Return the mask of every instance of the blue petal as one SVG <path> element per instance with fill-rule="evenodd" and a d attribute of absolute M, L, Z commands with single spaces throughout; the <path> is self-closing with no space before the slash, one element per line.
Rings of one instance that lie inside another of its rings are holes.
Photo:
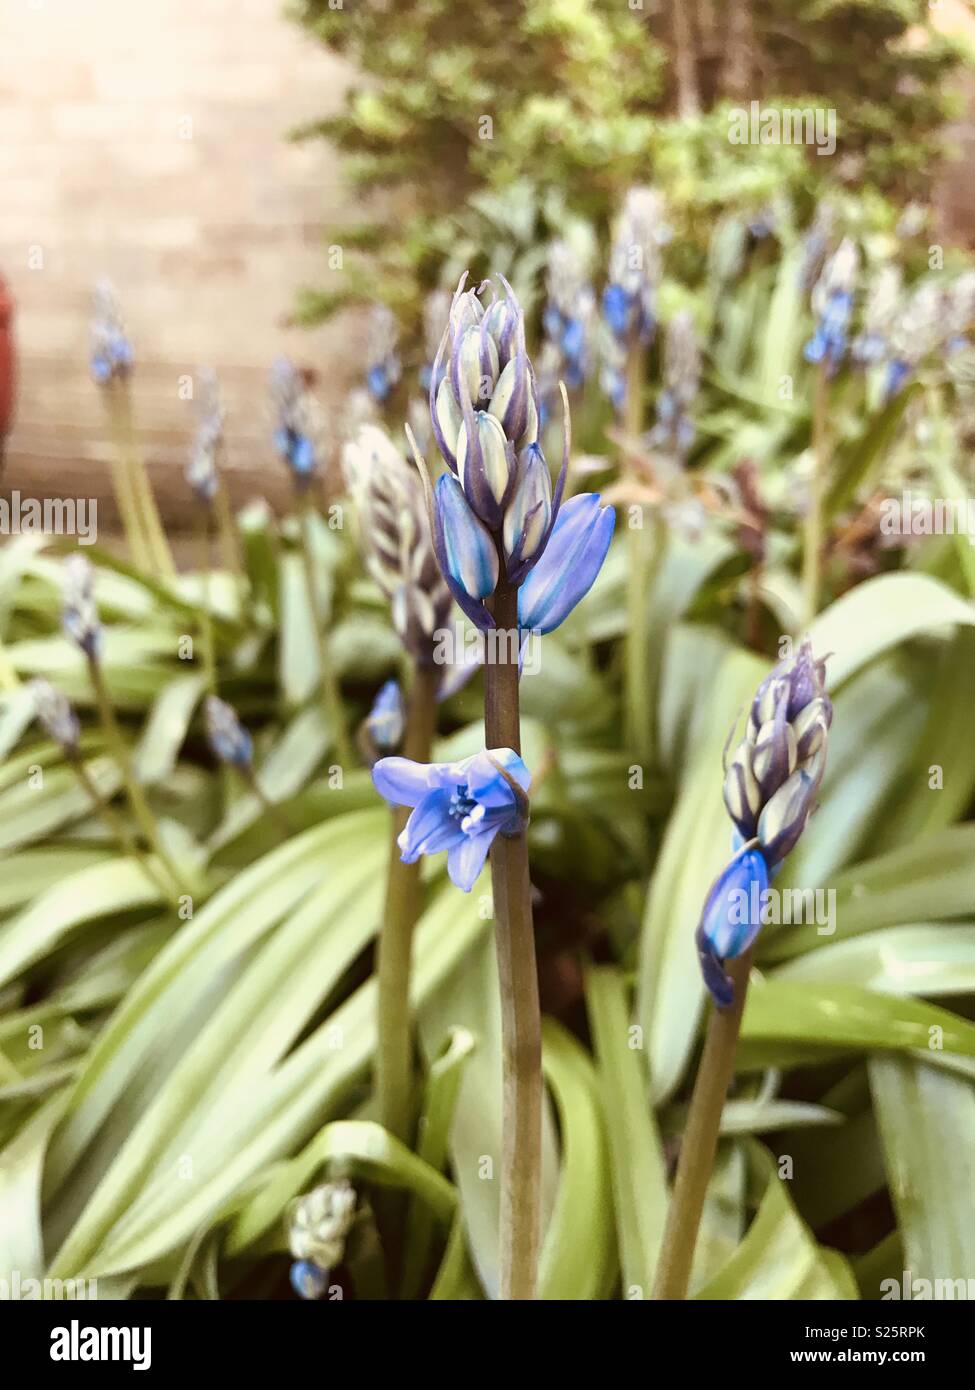
<path fill-rule="evenodd" d="M 489 809 L 514 805 L 515 799 L 513 791 L 494 765 L 491 759 L 500 764 L 526 793 L 531 786 L 531 774 L 520 756 L 508 747 L 479 753 L 471 761 L 467 771 L 467 791 L 469 796 L 478 803 Z"/>
<path fill-rule="evenodd" d="M 402 860 L 406 863 L 415 862 L 421 855 L 437 853 L 454 845 L 465 837 L 457 818 L 450 815 L 450 793 L 442 788 L 430 792 L 415 808 L 398 840 Z"/>
<path fill-rule="evenodd" d="M 438 522 L 442 530 L 446 567 L 446 575 L 472 599 L 481 600 L 492 594 L 497 584 L 499 571 L 497 550 L 490 534 L 471 508 L 458 479 L 452 473 L 445 473 L 438 479 L 435 489 L 435 502 Z"/>
<path fill-rule="evenodd" d="M 749 850 L 731 862 L 714 883 L 706 901 L 699 929 L 699 944 L 706 942 L 717 958 L 723 960 L 735 958 L 744 953 L 755 939 L 760 929 L 763 895 L 768 887 L 768 871 L 765 857 L 758 850 Z"/>
<path fill-rule="evenodd" d="M 290 1281 L 295 1292 L 303 1299 L 316 1300 L 322 1297 L 328 1286 L 328 1274 L 310 1261 L 303 1260 L 293 1262 L 290 1271 Z"/>
<path fill-rule="evenodd" d="M 498 830 L 498 826 L 493 826 L 474 835 L 465 835 L 462 841 L 451 847 L 448 852 L 448 873 L 453 883 L 464 892 L 470 892 L 482 869 L 489 850 Z"/>
<path fill-rule="evenodd" d="M 559 626 L 592 586 L 606 557 L 615 525 L 615 513 L 609 508 L 600 508 L 598 494 L 582 494 L 569 500 L 561 509 L 545 551 L 519 590 L 519 622 L 522 628 L 547 633 Z"/>
<path fill-rule="evenodd" d="M 376 762 L 372 769 L 372 779 L 381 796 L 393 805 L 416 806 L 431 790 L 445 788 L 448 784 L 445 775 L 448 764 L 423 764 L 401 757 L 387 757 Z"/>

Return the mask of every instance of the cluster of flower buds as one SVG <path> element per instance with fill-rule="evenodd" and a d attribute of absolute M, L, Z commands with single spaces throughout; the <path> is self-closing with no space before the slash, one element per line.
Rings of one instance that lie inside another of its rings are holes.
<path fill-rule="evenodd" d="M 815 659 L 807 639 L 794 657 L 779 664 L 760 685 L 750 711 L 745 734 L 725 771 L 724 802 L 735 825 L 735 857 L 715 882 L 707 899 L 696 939 L 705 982 L 719 1006 L 726 1007 L 732 1000 L 732 985 L 722 966 L 726 960 L 741 956 L 752 944 L 762 923 L 758 906 L 771 878 L 799 840 L 813 807 L 825 770 L 828 733 L 832 719 L 832 705 L 825 692 L 825 661 Z"/>
<path fill-rule="evenodd" d="M 90 369 L 96 384 L 103 385 L 127 378 L 133 367 L 133 351 L 126 333 L 117 296 L 113 287 L 107 279 L 98 280 L 92 294 L 92 314 L 90 326 Z"/>
<path fill-rule="evenodd" d="M 449 471 L 438 479 L 434 493 L 434 547 L 442 573 L 460 607 L 482 631 L 496 626 L 485 604 L 498 584 L 502 563 L 508 585 L 519 587 L 542 561 L 557 531 L 569 453 L 568 413 L 563 420 L 563 458 L 555 489 L 539 440 L 538 396 L 534 370 L 526 352 L 523 314 L 512 289 L 502 279 L 503 293 L 483 304 L 480 290 L 464 291 L 464 276 L 453 299 L 448 324 L 435 361 L 429 394 L 433 432 Z M 565 546 L 588 574 L 587 590 L 602 563 L 612 530 L 612 520 L 597 529 L 594 542 L 606 541 L 599 555 L 591 548 L 580 554 Z M 548 569 L 548 585 L 559 585 L 568 577 Z"/>
<path fill-rule="evenodd" d="M 103 632 L 94 595 L 94 570 L 87 558 L 75 551 L 65 559 L 63 570 L 63 590 L 62 625 L 65 633 L 92 662 L 100 658 L 103 640 Z"/>
<path fill-rule="evenodd" d="M 328 1273 L 344 1260 L 346 1242 L 356 1216 L 357 1194 L 347 1179 L 337 1179 L 321 1185 L 290 1203 L 287 1213 L 289 1247 L 295 1262 L 291 1270 L 291 1281 L 296 1293 L 304 1299 L 319 1299 L 328 1287 Z"/>
<path fill-rule="evenodd" d="M 253 746 L 251 736 L 241 723 L 237 713 L 230 704 L 213 695 L 208 695 L 205 702 L 205 716 L 207 736 L 212 750 L 217 758 L 225 764 L 242 769 L 250 767 L 253 755 Z"/>
<path fill-rule="evenodd" d="M 665 220 L 663 197 L 651 187 L 634 187 L 627 195 L 616 226 L 610 258 L 608 282 L 603 292 L 602 305 L 604 329 L 600 377 L 602 388 L 619 411 L 624 407 L 626 396 L 626 364 L 628 353 L 634 344 L 648 344 L 656 329 L 656 298 L 662 271 L 661 248 L 669 241 L 671 233 Z"/>
<path fill-rule="evenodd" d="M 851 356 L 858 365 L 865 367 L 875 366 L 888 360 L 891 352 L 891 336 L 901 302 L 902 292 L 902 275 L 898 265 L 888 262 L 881 266 L 871 280 L 866 299 L 861 330 L 851 345 Z"/>
<path fill-rule="evenodd" d="M 427 666 L 433 662 L 435 634 L 446 625 L 451 599 L 434 554 L 420 476 L 415 468 L 406 462 L 381 426 L 365 424 L 343 450 L 342 463 L 347 483 L 358 508 L 361 539 L 368 571 L 390 601 L 393 625 L 403 645 L 418 662 Z"/>
<path fill-rule="evenodd" d="M 367 350 L 367 363 L 366 384 L 371 397 L 379 406 L 384 403 L 401 377 L 402 367 L 398 351 L 399 331 L 395 315 L 387 305 L 375 305 L 370 316 Z"/>
<path fill-rule="evenodd" d="M 572 245 L 564 239 L 557 239 L 549 245 L 546 278 L 547 300 L 543 313 L 542 326 L 548 345 L 554 350 L 555 380 L 563 379 L 570 391 L 581 387 L 589 372 L 590 344 L 595 308 L 595 295 L 583 260 Z"/>
<path fill-rule="evenodd" d="M 657 420 L 650 436 L 651 445 L 666 452 L 678 460 L 683 460 L 692 446 L 695 436 L 695 429 L 689 413 L 699 388 L 701 365 L 699 344 L 692 316 L 687 310 L 676 313 L 667 326 L 663 389 L 657 401 Z"/>
<path fill-rule="evenodd" d="M 838 368 L 846 352 L 847 334 L 851 314 L 859 264 L 859 256 L 855 243 L 846 237 L 826 263 L 812 293 L 812 307 L 818 321 L 813 336 L 805 346 L 804 355 L 807 361 L 816 364 L 823 363 L 828 374 L 832 375 Z"/>
<path fill-rule="evenodd" d="M 224 416 L 220 401 L 218 380 L 215 372 L 207 367 L 197 374 L 195 397 L 197 424 L 184 477 L 198 499 L 208 503 L 212 502 L 219 484 L 218 461 L 223 441 Z"/>
<path fill-rule="evenodd" d="M 73 755 L 77 753 L 80 737 L 80 724 L 76 713 L 65 695 L 44 678 L 35 676 L 28 684 L 29 693 L 33 699 L 37 718 L 47 735 L 67 753 Z"/>
<path fill-rule="evenodd" d="M 378 752 L 386 754 L 395 752 L 404 737 L 406 722 L 406 707 L 398 681 L 389 680 L 380 689 L 365 721 L 367 734 L 373 748 Z"/>
<path fill-rule="evenodd" d="M 271 371 L 269 384 L 272 407 L 275 418 L 274 443 L 279 454 L 289 467 L 296 484 L 303 488 L 309 484 L 318 464 L 317 439 L 319 428 L 312 400 L 302 375 L 291 361 L 283 357 L 276 360 Z"/>

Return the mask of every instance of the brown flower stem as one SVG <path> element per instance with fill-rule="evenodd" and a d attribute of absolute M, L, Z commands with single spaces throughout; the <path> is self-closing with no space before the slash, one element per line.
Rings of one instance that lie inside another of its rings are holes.
<path fill-rule="evenodd" d="M 375 1083 L 380 1123 L 397 1138 L 410 1143 L 413 1119 L 412 1072 L 413 1051 L 410 1012 L 410 989 L 412 938 L 420 907 L 420 863 L 403 864 L 396 841 L 410 814 L 409 807 L 392 809 L 392 832 L 383 919 L 377 947 L 378 1013 Z M 439 671 L 433 666 L 416 666 L 409 695 L 402 755 L 416 762 L 430 762 L 436 718 L 436 694 Z"/>
<path fill-rule="evenodd" d="M 727 972 L 734 986 L 733 1003 L 724 1011 L 713 1007 L 681 1143 L 677 1170 L 652 1295 L 653 1300 L 679 1300 L 686 1299 L 703 1207 L 714 1164 L 722 1113 L 734 1072 L 735 1057 L 753 953 L 751 949 L 738 959 L 728 962 Z"/>
<path fill-rule="evenodd" d="M 541 1105 L 542 1096 L 540 1011 L 526 833 L 496 837 L 490 853 L 501 1002 L 503 1109 L 500 1233 L 500 1295 L 505 1300 L 529 1300 L 535 1298 L 540 1234 Z M 485 728 L 488 748 L 508 747 L 520 753 L 520 727 L 517 649 L 501 639 L 485 664 Z M 493 614 L 501 635 L 517 631 L 517 590 L 506 581 L 502 556 L 500 578 L 494 595 Z"/>

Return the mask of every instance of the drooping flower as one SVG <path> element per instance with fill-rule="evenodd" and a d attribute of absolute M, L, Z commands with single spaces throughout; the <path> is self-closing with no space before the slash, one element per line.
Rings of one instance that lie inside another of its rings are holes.
<path fill-rule="evenodd" d="M 185 472 L 186 481 L 200 500 L 208 503 L 212 502 L 219 484 L 218 460 L 223 441 L 224 416 L 220 401 L 219 386 L 216 374 L 212 369 L 203 369 L 197 374 L 195 398 L 196 402 L 197 423 L 188 463 Z"/>
<path fill-rule="evenodd" d="M 798 841 L 811 813 L 825 770 L 828 732 L 832 719 L 832 705 L 825 691 L 825 661 L 815 659 L 807 638 L 795 656 L 780 663 L 760 685 L 750 709 L 745 732 L 725 770 L 724 802 L 735 826 L 735 858 L 715 883 L 708 896 L 696 939 L 706 984 L 721 1008 L 731 1003 L 731 982 L 724 974 L 723 961 L 741 955 L 750 946 L 761 923 L 753 909 L 742 921 L 732 922 L 728 916 L 731 894 L 757 883 L 758 901 L 773 874 Z"/>
<path fill-rule="evenodd" d="M 208 741 L 216 757 L 222 762 L 238 768 L 250 767 L 253 755 L 253 746 L 251 736 L 241 723 L 236 712 L 230 704 L 213 695 L 208 695 L 205 704 L 205 716 Z"/>
<path fill-rule="evenodd" d="M 389 680 L 382 686 L 375 699 L 366 721 L 367 732 L 374 748 L 385 753 L 393 752 L 401 743 L 405 729 L 406 711 L 401 689 L 397 681 Z"/>
<path fill-rule="evenodd" d="M 308 1299 L 319 1299 L 328 1287 L 328 1272 L 344 1260 L 346 1242 L 356 1216 L 357 1194 L 350 1182 L 343 1178 L 324 1183 L 289 1204 L 286 1215 L 289 1249 L 295 1261 L 291 1271 L 291 1284 L 299 1296 Z"/>
<path fill-rule="evenodd" d="M 547 300 L 542 317 L 542 328 L 547 341 L 554 349 L 554 380 L 564 379 L 569 390 L 578 389 L 586 379 L 590 366 L 590 344 L 595 308 L 595 295 L 583 260 L 568 241 L 560 238 L 551 243 L 548 250 L 546 282 Z"/>
<path fill-rule="evenodd" d="M 823 363 L 829 375 L 833 375 L 838 368 L 846 352 L 848 326 L 851 316 L 859 259 L 855 242 L 846 237 L 835 253 L 829 258 L 813 291 L 812 306 L 818 321 L 813 336 L 805 346 L 804 355 L 807 361 L 816 364 Z"/>
<path fill-rule="evenodd" d="M 542 558 L 527 576 L 518 593 L 519 626 L 522 630 L 545 634 L 558 627 L 590 589 L 602 566 L 611 541 L 616 519 L 612 508 L 600 506 L 599 494 L 590 493 L 573 496 L 562 507 Z"/>
<path fill-rule="evenodd" d="M 692 446 L 695 436 L 695 429 L 689 413 L 697 393 L 700 380 L 700 349 L 692 316 L 687 310 L 676 313 L 667 326 L 665 351 L 664 386 L 657 403 L 657 421 L 650 435 L 650 446 L 664 451 L 677 460 L 683 460 Z"/>
<path fill-rule="evenodd" d="M 90 368 L 96 384 L 103 385 L 126 379 L 133 369 L 133 351 L 126 332 L 117 295 L 110 281 L 103 278 L 97 282 L 92 294 L 92 314 L 90 326 Z"/>
<path fill-rule="evenodd" d="M 665 222 L 663 195 L 649 187 L 637 186 L 627 193 L 616 227 L 610 257 L 608 282 L 603 297 L 603 314 L 615 338 L 626 343 L 650 341 L 656 326 L 656 295 L 661 276 L 660 248 L 670 240 L 670 229 Z"/>
<path fill-rule="evenodd" d="M 751 946 L 760 929 L 763 895 L 768 887 L 768 868 L 763 856 L 758 850 L 748 850 L 734 858 L 718 877 L 708 895 L 696 936 L 696 943 L 705 983 L 719 1005 L 726 1008 L 734 1000 L 731 982 L 722 967 L 725 961 L 739 957 Z"/>
<path fill-rule="evenodd" d="M 94 595 L 94 570 L 87 558 L 75 551 L 65 559 L 63 570 L 63 596 L 62 625 L 65 633 L 91 661 L 97 661 L 102 653 L 103 632 Z"/>
<path fill-rule="evenodd" d="M 358 509 L 361 546 L 369 573 L 389 599 L 394 628 L 404 646 L 420 664 L 432 665 L 436 633 L 444 627 L 450 612 L 450 594 L 435 557 L 420 477 L 416 469 L 405 460 L 382 427 L 365 424 L 343 450 L 342 465 L 346 481 Z"/>
<path fill-rule="evenodd" d="M 77 753 L 80 737 L 80 724 L 76 713 L 65 695 L 43 677 L 35 677 L 28 684 L 28 689 L 34 701 L 36 716 L 46 734 L 66 752 Z"/>
<path fill-rule="evenodd" d="M 374 305 L 370 319 L 367 352 L 366 384 L 372 399 L 382 406 L 402 376 L 402 366 L 398 351 L 399 331 L 395 315 L 387 305 Z"/>
<path fill-rule="evenodd" d="M 468 893 L 480 873 L 492 843 L 498 834 L 517 835 L 527 823 L 527 797 L 532 777 L 520 756 L 508 747 L 481 752 L 456 763 L 422 764 L 398 757 L 381 759 L 371 771 L 378 792 L 392 804 L 415 808 L 398 840 L 403 862 L 413 863 L 422 855 L 448 851 L 448 872 L 455 885 Z"/>
<path fill-rule="evenodd" d="M 296 484 L 303 488 L 309 484 L 318 464 L 318 450 L 316 442 L 319 429 L 310 395 L 301 374 L 290 360 L 282 357 L 276 360 L 271 370 L 269 386 L 272 405 L 275 415 L 274 444 L 279 454 L 289 467 Z"/>

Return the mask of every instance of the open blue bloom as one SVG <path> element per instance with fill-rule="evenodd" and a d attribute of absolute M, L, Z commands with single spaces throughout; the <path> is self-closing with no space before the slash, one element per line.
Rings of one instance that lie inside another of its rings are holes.
<path fill-rule="evenodd" d="M 496 834 L 517 834 L 527 821 L 527 795 L 532 778 L 520 756 L 508 748 L 483 751 L 456 763 L 422 764 L 400 757 L 382 758 L 372 769 L 373 781 L 381 795 L 392 804 L 415 808 L 398 840 L 402 861 L 410 864 L 423 855 L 447 851 L 449 878 L 462 890 L 469 893 L 481 870 Z"/>
<path fill-rule="evenodd" d="M 558 627 L 590 589 L 606 557 L 615 525 L 615 514 L 611 508 L 600 506 L 599 494 L 590 493 L 573 496 L 561 509 L 541 559 L 528 574 L 518 593 L 519 626 L 524 630 L 545 634 Z"/>
<path fill-rule="evenodd" d="M 205 714 L 208 740 L 214 753 L 221 762 L 240 768 L 246 768 L 251 764 L 253 753 L 253 744 L 249 733 L 243 726 L 232 706 L 215 696 L 206 697 Z"/>
<path fill-rule="evenodd" d="M 695 938 L 705 983 L 719 1007 L 727 1007 L 733 1000 L 733 985 L 723 969 L 723 962 L 740 956 L 753 944 L 761 925 L 761 914 L 769 881 L 768 868 L 763 854 L 757 850 L 748 850 L 733 860 L 716 879 L 707 898 Z"/>
<path fill-rule="evenodd" d="M 328 1273 L 309 1260 L 294 1261 L 290 1269 L 290 1280 L 292 1287 L 299 1297 L 308 1300 L 317 1300 L 323 1297 L 328 1287 Z"/>
<path fill-rule="evenodd" d="M 389 680 L 382 687 L 377 695 L 366 721 L 367 731 L 374 747 L 388 753 L 398 747 L 402 740 L 405 728 L 406 712 L 402 693 L 396 680 Z"/>

